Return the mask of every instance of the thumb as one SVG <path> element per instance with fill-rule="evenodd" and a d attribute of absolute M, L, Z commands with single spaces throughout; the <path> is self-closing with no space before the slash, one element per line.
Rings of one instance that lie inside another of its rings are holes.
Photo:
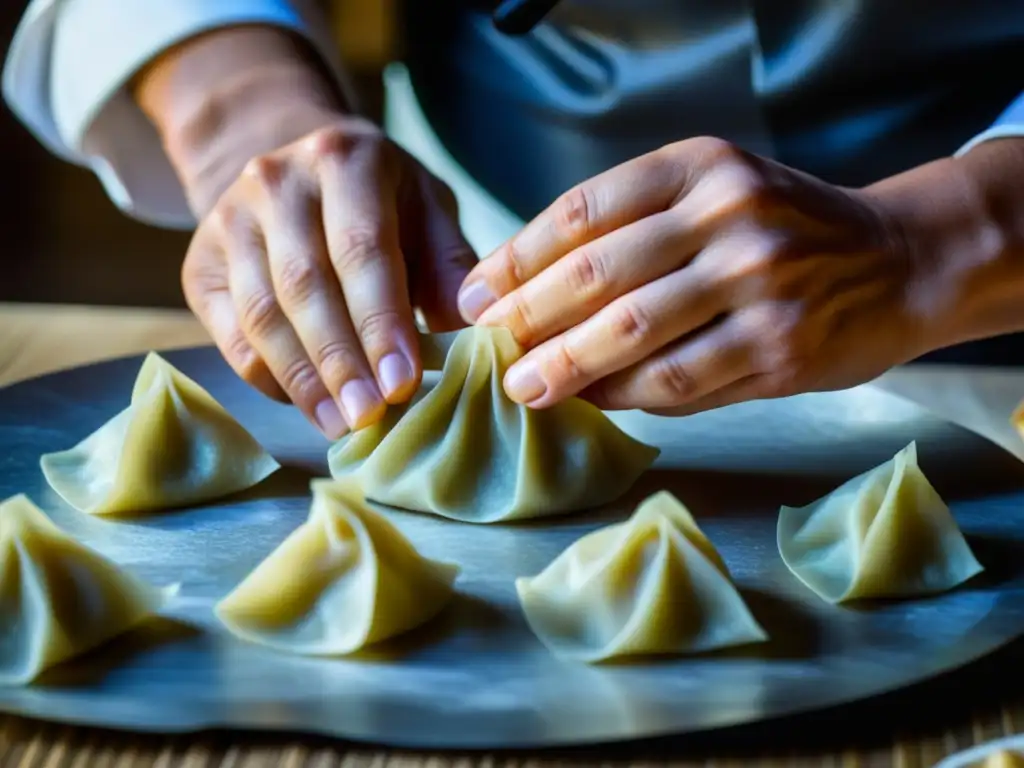
<path fill-rule="evenodd" d="M 414 253 L 407 254 L 417 261 L 411 273 L 415 275 L 414 298 L 432 332 L 441 332 L 459 329 L 466 325 L 458 310 L 457 297 L 463 282 L 479 259 L 465 238 L 458 224 L 458 207 L 453 192 L 442 182 L 423 170 L 419 180 L 422 215 L 421 226 Z"/>

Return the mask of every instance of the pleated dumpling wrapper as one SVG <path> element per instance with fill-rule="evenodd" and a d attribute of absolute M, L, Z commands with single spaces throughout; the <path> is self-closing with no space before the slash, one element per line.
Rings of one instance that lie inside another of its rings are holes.
<path fill-rule="evenodd" d="M 157 511 L 209 501 L 251 488 L 277 470 L 280 465 L 209 393 L 154 352 L 146 357 L 136 379 L 129 406 L 72 449 L 42 456 L 41 465 L 46 480 L 63 499 L 78 510 L 95 515 L 116 515 Z"/>
<path fill-rule="evenodd" d="M 309 517 L 215 607 L 217 618 L 237 637 L 282 651 L 309 656 L 345 655 L 420 627 L 435 617 L 451 600 L 459 566 L 425 559 L 387 518 L 369 507 L 355 483 L 317 480 L 312 482 L 313 500 Z"/>
<path fill-rule="evenodd" d="M 90 651 L 138 625 L 161 609 L 177 589 L 177 585 L 159 590 L 144 583 L 97 552 L 69 537 L 24 495 L 19 495 L 0 503 L 0 685 L 23 685 L 31 682 L 46 669 Z"/>
<path fill-rule="evenodd" d="M 984 570 L 976 559 L 950 511 L 918 465 L 916 443 L 911 443 L 887 462 L 852 479 L 823 498 L 803 508 L 782 507 L 778 520 L 777 537 L 779 550 L 785 564 L 798 579 L 827 602 L 835 604 L 857 599 L 918 597 L 951 590 Z"/>
<path fill-rule="evenodd" d="M 513 403 L 504 393 L 502 382 L 506 370 L 523 352 L 507 329 L 472 327 L 456 333 L 424 338 L 424 347 L 441 346 L 424 353 L 424 359 L 445 359 L 438 383 L 403 407 L 392 407 L 380 422 L 343 438 L 329 451 L 329 464 L 333 477 L 357 476 L 368 498 L 383 504 L 472 523 L 494 523 L 571 512 L 600 506 L 618 499 L 658 457 L 658 449 L 639 442 L 620 430 L 601 410 L 575 397 L 540 411 Z"/>
<path fill-rule="evenodd" d="M 672 494 L 662 491 L 646 499 L 627 521 L 597 529 L 573 543 L 536 576 L 517 579 L 515 584 L 523 612 L 532 631 L 555 654 L 564 658 L 591 663 L 644 655 L 693 654 L 765 641 L 768 636 L 753 616 L 732 581 L 730 573 L 717 550 L 699 528 L 688 510 Z"/>

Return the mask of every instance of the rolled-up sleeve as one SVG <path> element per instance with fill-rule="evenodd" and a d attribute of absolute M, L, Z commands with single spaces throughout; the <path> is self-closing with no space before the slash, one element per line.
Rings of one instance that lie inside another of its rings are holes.
<path fill-rule="evenodd" d="M 212 29 L 241 24 L 267 24 L 289 29 L 309 40 L 346 91 L 331 30 L 313 0 L 69 0 L 33 0 L 21 20 L 3 68 L 3 96 L 10 109 L 51 152 L 65 160 L 93 169 L 116 206 L 132 217 L 161 226 L 188 228 L 195 224 L 180 183 L 169 162 L 154 127 L 138 107 L 126 86 L 135 74 L 156 55 L 183 40 Z"/>
<path fill-rule="evenodd" d="M 972 138 L 956 152 L 956 156 L 961 156 L 983 142 L 994 139 L 1015 137 L 1024 138 L 1024 93 L 1022 93 L 997 119 L 990 127 Z"/>

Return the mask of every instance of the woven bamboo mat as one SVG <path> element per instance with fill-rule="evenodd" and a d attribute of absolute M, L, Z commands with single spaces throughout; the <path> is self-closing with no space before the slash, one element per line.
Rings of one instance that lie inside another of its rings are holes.
<path fill-rule="evenodd" d="M 642 767 L 668 765 L 686 768 L 693 766 L 815 766 L 929 768 L 944 755 L 1008 733 L 1015 725 L 1024 726 L 1024 709 L 1019 707 L 991 712 L 988 716 L 962 724 L 960 728 L 928 735 L 913 735 L 890 740 L 887 744 L 824 750 L 775 748 L 763 750 L 722 746 L 717 757 L 706 750 L 638 749 L 635 758 L 618 747 L 608 753 L 589 752 L 576 755 L 454 755 L 376 750 L 297 738 L 255 741 L 244 736 L 207 735 L 170 738 L 132 735 L 37 723 L 9 717 L 0 720 L 0 765 L 4 768 L 326 768 L 367 766 L 397 768 L 563 768 L 588 765 Z M 850 738 L 855 740 L 859 726 L 850 722 Z"/>

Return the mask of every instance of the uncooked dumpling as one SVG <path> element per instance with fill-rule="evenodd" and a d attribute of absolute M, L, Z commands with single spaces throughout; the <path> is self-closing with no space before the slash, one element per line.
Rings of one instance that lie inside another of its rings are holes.
<path fill-rule="evenodd" d="M 521 355 L 521 349 L 507 329 L 476 327 L 430 339 L 428 343 L 449 347 L 438 383 L 430 391 L 422 392 L 407 406 L 390 408 L 382 421 L 342 439 L 330 449 L 329 464 L 333 477 L 356 475 L 368 498 L 383 504 L 473 523 L 491 523 L 570 512 L 600 506 L 618 499 L 654 461 L 660 451 L 628 437 L 595 406 L 575 397 L 542 411 L 516 404 L 505 396 L 501 381 L 508 367 Z"/>
<path fill-rule="evenodd" d="M 91 650 L 134 627 L 160 609 L 177 588 L 156 589 L 140 581 L 98 553 L 69 537 L 23 494 L 0 503 L 0 685 L 19 685 L 29 683 L 46 669 Z"/>
<path fill-rule="evenodd" d="M 627 521 L 599 529 L 577 540 L 535 577 L 516 579 L 516 587 L 523 612 L 533 632 L 555 655 L 592 663 L 620 657 L 659 654 L 689 654 L 763 641 L 768 638 L 740 596 L 719 553 L 698 527 L 689 511 L 669 492 L 660 492 L 644 501 Z"/>
<path fill-rule="evenodd" d="M 433 619 L 450 601 L 459 567 L 424 558 L 392 523 L 368 506 L 357 487 L 351 483 L 317 480 L 312 483 L 313 501 L 309 518 L 216 606 L 216 615 L 232 633 L 243 639 L 296 654 L 319 656 L 347 654 L 411 630 Z"/>
<path fill-rule="evenodd" d="M 1024 768 L 1024 755 L 1006 750 L 1001 750 L 992 754 L 981 763 L 982 768 Z"/>
<path fill-rule="evenodd" d="M 833 603 L 866 598 L 904 598 L 944 592 L 957 586 L 982 571 L 950 511 L 918 466 L 916 444 L 911 443 L 887 462 L 847 482 L 827 496 L 803 508 L 782 507 L 777 527 L 778 545 L 783 561 L 796 577 L 826 601 Z"/>
<path fill-rule="evenodd" d="M 210 394 L 155 353 L 148 354 L 137 377 L 128 407 L 72 449 L 42 456 L 41 465 L 47 481 L 62 498 L 78 510 L 99 516 L 163 510 L 212 500 L 253 487 L 278 469 L 279 465 Z"/>

